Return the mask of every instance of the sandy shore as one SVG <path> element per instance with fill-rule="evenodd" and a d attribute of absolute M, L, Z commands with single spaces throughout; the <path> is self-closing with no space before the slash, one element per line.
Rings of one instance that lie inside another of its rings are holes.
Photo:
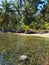
<path fill-rule="evenodd" d="M 36 36 L 45 37 L 49 38 L 49 33 L 41 34 L 30 34 L 20 33 L 16 33 L 16 34 L 28 36 Z"/>

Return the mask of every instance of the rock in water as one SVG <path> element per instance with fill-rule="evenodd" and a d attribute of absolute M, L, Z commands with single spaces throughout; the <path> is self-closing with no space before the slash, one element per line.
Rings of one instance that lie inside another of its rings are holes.
<path fill-rule="evenodd" d="M 28 59 L 29 58 L 25 55 L 21 55 L 19 58 L 20 61 L 24 61 Z"/>

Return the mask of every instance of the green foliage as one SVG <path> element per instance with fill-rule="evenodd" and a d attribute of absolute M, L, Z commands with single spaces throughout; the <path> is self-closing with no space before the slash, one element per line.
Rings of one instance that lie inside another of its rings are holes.
<path fill-rule="evenodd" d="M 0 1 L 3 3 L 1 5 L 0 3 L 1 8 L 0 6 L 0 29 L 16 29 L 14 30 L 23 29 L 28 29 L 30 26 L 30 28 L 39 29 L 40 28 L 41 29 L 45 29 L 45 22 L 49 22 L 49 0 L 47 4 L 44 4 L 44 5 L 41 12 L 39 14 L 38 11 L 38 6 L 39 4 L 43 4 L 44 3 L 40 1 L 42 0 L 25 0 L 27 1 L 23 0 L 24 4 L 23 5 L 22 0 L 20 0 L 20 4 L 18 0 L 16 1 L 18 2 L 14 2 L 12 1 L 8 2 L 7 0 L 4 1 Z M 37 16 L 37 14 L 38 14 L 38 15 Z M 35 15 L 35 16 L 34 17 L 34 15 Z M 46 27 L 46 29 L 47 29 L 47 28 Z"/>
<path fill-rule="evenodd" d="M 37 25 L 39 29 L 44 29 L 45 27 L 45 21 L 42 19 L 40 19 Z"/>
<path fill-rule="evenodd" d="M 28 26 L 23 23 L 22 22 L 21 20 L 19 25 L 19 22 L 17 25 L 17 30 L 26 30 L 30 29 L 29 26 Z"/>
<path fill-rule="evenodd" d="M 45 27 L 45 23 L 43 19 L 38 19 L 40 20 L 35 19 L 37 20 L 32 22 L 31 21 L 30 28 L 35 29 L 44 29 Z"/>
<path fill-rule="evenodd" d="M 30 29 L 29 26 L 23 25 L 22 29 L 25 30 L 29 30 Z"/>
<path fill-rule="evenodd" d="M 2 19 L 1 23 L 5 30 L 6 28 L 14 28 L 14 26 L 16 26 L 18 21 L 17 21 L 17 18 L 16 18 L 16 12 L 15 12 L 15 8 L 13 6 L 14 3 L 10 3 L 10 2 L 8 2 L 7 0 L 4 1 L 2 1 L 2 4 L 0 5 L 2 8 L 0 8 L 0 12 L 2 16 L 0 16 L 1 19 Z M 11 7 L 12 6 L 12 7 Z M 16 24 L 16 25 L 15 24 Z"/>
<path fill-rule="evenodd" d="M 35 29 L 37 28 L 37 23 L 33 21 L 32 23 L 31 21 L 30 28 Z"/>
<path fill-rule="evenodd" d="M 46 22 L 45 24 L 45 28 L 49 30 L 49 23 Z"/>
<path fill-rule="evenodd" d="M 26 5 L 25 7 L 24 5 L 23 16 L 22 18 L 24 19 L 22 20 L 25 25 L 29 25 L 33 19 L 33 15 L 34 7 L 33 9 L 32 5 Z"/>

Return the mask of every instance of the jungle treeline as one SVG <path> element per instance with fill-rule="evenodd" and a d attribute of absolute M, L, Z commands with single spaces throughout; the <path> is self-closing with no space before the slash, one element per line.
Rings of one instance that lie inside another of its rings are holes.
<path fill-rule="evenodd" d="M 47 0 L 44 1 L 40 0 L 19 0 L 11 1 L 13 0 L 8 1 L 6 0 L 2 0 L 0 4 L 0 30 L 4 31 L 5 30 L 16 30 L 14 31 L 22 30 L 35 29 L 45 29 L 49 30 L 49 0 L 45 1 Z M 38 9 L 38 7 L 40 4 L 44 6 L 42 7 L 41 5 Z M 46 2 L 47 2 L 47 3 L 46 4 Z"/>

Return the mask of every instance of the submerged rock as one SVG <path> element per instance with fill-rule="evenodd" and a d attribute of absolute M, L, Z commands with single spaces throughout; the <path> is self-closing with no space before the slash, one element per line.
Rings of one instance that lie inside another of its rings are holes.
<path fill-rule="evenodd" d="M 25 55 L 21 55 L 19 58 L 20 61 L 24 61 L 28 59 L 29 58 Z"/>

